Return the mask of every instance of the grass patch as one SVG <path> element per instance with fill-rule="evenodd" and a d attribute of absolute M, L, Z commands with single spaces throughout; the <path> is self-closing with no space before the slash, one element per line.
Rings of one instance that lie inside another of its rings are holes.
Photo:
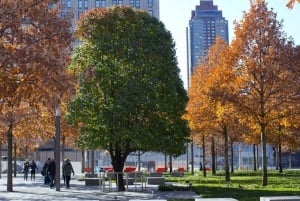
<path fill-rule="evenodd" d="M 268 186 L 261 186 L 262 176 L 262 171 L 241 171 L 237 172 L 231 176 L 231 182 L 225 182 L 225 177 L 223 172 L 219 172 L 218 174 L 213 176 L 208 173 L 207 177 L 203 177 L 202 175 L 197 173 L 193 176 L 186 173 L 186 176 L 178 178 L 172 177 L 166 177 L 166 180 L 170 182 L 176 182 L 184 184 L 188 183 L 192 183 L 192 190 L 202 197 L 205 198 L 234 198 L 240 201 L 259 201 L 261 196 L 300 196 L 300 170 L 285 170 L 282 174 L 274 170 L 268 170 Z M 176 201 L 174 200 L 168 200 L 171 201 Z"/>

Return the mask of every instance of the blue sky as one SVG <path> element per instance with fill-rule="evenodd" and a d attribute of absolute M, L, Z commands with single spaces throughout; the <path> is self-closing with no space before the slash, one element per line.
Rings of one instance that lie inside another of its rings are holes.
<path fill-rule="evenodd" d="M 188 25 L 189 20 L 191 16 L 191 11 L 195 9 L 196 5 L 200 5 L 200 0 L 160 0 L 160 19 L 165 25 L 167 30 L 171 32 L 172 36 L 175 41 L 176 45 L 176 50 L 179 66 L 181 70 L 181 76 L 186 86 L 187 75 L 186 36 L 186 28 Z M 278 20 L 283 20 L 283 30 L 288 34 L 286 35 L 294 38 L 295 44 L 300 45 L 300 4 L 295 4 L 295 6 L 291 11 L 285 6 L 288 0 L 266 0 L 269 8 L 273 8 L 274 12 L 276 12 L 278 16 L 277 17 Z M 240 21 L 243 16 L 243 11 L 248 11 L 250 7 L 250 0 L 213 0 L 214 4 L 218 6 L 218 9 L 223 11 L 223 16 L 228 20 L 229 30 L 229 40 L 231 41 L 234 36 L 234 26 L 233 24 L 234 20 Z"/>

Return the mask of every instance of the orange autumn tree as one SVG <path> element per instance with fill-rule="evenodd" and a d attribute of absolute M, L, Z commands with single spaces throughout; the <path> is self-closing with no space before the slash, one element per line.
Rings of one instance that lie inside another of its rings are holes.
<path fill-rule="evenodd" d="M 300 3 L 300 0 L 289 0 L 287 4 L 285 5 L 290 9 L 292 9 L 293 8 L 296 1 L 299 3 Z"/>
<path fill-rule="evenodd" d="M 216 44 L 210 48 L 207 58 L 203 59 L 200 65 L 195 69 L 191 78 L 191 86 L 188 91 L 189 99 L 186 116 L 189 121 L 190 126 L 193 132 L 198 131 L 205 131 L 211 135 L 217 134 L 223 141 L 225 164 L 225 180 L 230 181 L 228 149 L 230 132 L 237 126 L 236 121 L 237 123 L 236 113 L 233 106 L 230 102 L 226 101 L 218 96 L 215 96 L 215 90 L 222 91 L 224 87 L 234 87 L 232 72 L 230 50 L 229 46 L 224 41 L 219 38 L 216 39 Z M 194 136 L 198 138 L 198 135 Z"/>
<path fill-rule="evenodd" d="M 4 124 L 6 128 L 8 147 L 8 166 L 7 191 L 13 191 L 12 184 L 12 143 L 17 122 L 20 116 L 23 116 L 19 113 L 24 105 L 28 113 L 34 112 L 44 107 L 51 111 L 57 106 L 66 92 L 66 91 L 73 84 L 66 67 L 69 62 L 71 35 L 69 28 L 71 24 L 69 19 L 63 19 L 59 17 L 60 9 L 56 4 L 59 1 L 49 0 L 2 0 L 0 3 L 0 50 L 1 54 L 0 63 L 0 101 L 1 109 L 0 114 L 2 119 L 5 119 Z"/>
<path fill-rule="evenodd" d="M 276 20 L 276 13 L 267 8 L 267 4 L 263 1 L 252 1 L 250 10 L 244 14 L 243 18 L 240 22 L 236 24 L 235 31 L 236 38 L 232 43 L 232 49 L 235 55 L 236 64 L 234 65 L 235 75 L 240 81 L 236 82 L 238 91 L 227 91 L 228 99 L 245 115 L 244 117 L 249 119 L 249 122 L 255 122 L 259 128 L 262 146 L 262 155 L 263 161 L 262 168 L 263 172 L 262 185 L 264 186 L 268 184 L 267 175 L 267 161 L 266 148 L 268 137 L 271 137 L 271 133 L 267 133 L 267 129 L 277 117 L 274 117 L 274 111 L 279 111 L 283 108 L 288 109 L 293 98 L 297 96 L 297 91 L 299 91 L 298 77 L 296 69 L 288 65 L 289 57 L 288 53 L 290 48 L 290 43 L 282 30 L 282 24 Z"/>

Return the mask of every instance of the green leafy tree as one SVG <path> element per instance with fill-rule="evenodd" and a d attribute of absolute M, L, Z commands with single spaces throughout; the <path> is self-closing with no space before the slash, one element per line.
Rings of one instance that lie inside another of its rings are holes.
<path fill-rule="evenodd" d="M 99 8 L 90 10 L 81 16 L 75 32 L 81 44 L 75 49 L 71 67 L 77 74 L 80 82 L 79 89 L 76 96 L 70 104 L 68 110 L 69 114 L 68 118 L 70 123 L 80 126 L 81 135 L 78 143 L 83 147 L 91 149 L 100 148 L 108 150 L 112 159 L 111 163 L 115 172 L 122 172 L 127 156 L 132 152 L 139 151 L 156 151 L 175 156 L 182 154 L 185 149 L 184 145 L 188 141 L 189 131 L 186 121 L 182 119 L 187 101 L 187 94 L 180 79 L 173 39 L 162 23 L 144 11 L 136 10 L 129 7 L 114 7 L 110 8 Z M 118 175 L 118 191 L 125 190 L 124 183 L 122 175 Z"/>

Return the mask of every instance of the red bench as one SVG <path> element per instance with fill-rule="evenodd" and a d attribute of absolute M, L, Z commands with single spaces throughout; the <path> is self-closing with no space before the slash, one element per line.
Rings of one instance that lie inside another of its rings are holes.
<path fill-rule="evenodd" d="M 162 167 L 158 167 L 157 169 L 156 167 L 156 172 L 159 173 L 166 172 L 167 170 L 167 168 Z"/>
<path fill-rule="evenodd" d="M 136 169 L 136 167 L 128 166 L 129 167 L 125 167 L 123 171 L 124 172 L 134 172 Z"/>
<path fill-rule="evenodd" d="M 185 168 L 183 167 L 178 167 L 177 171 L 180 172 L 185 172 Z"/>

